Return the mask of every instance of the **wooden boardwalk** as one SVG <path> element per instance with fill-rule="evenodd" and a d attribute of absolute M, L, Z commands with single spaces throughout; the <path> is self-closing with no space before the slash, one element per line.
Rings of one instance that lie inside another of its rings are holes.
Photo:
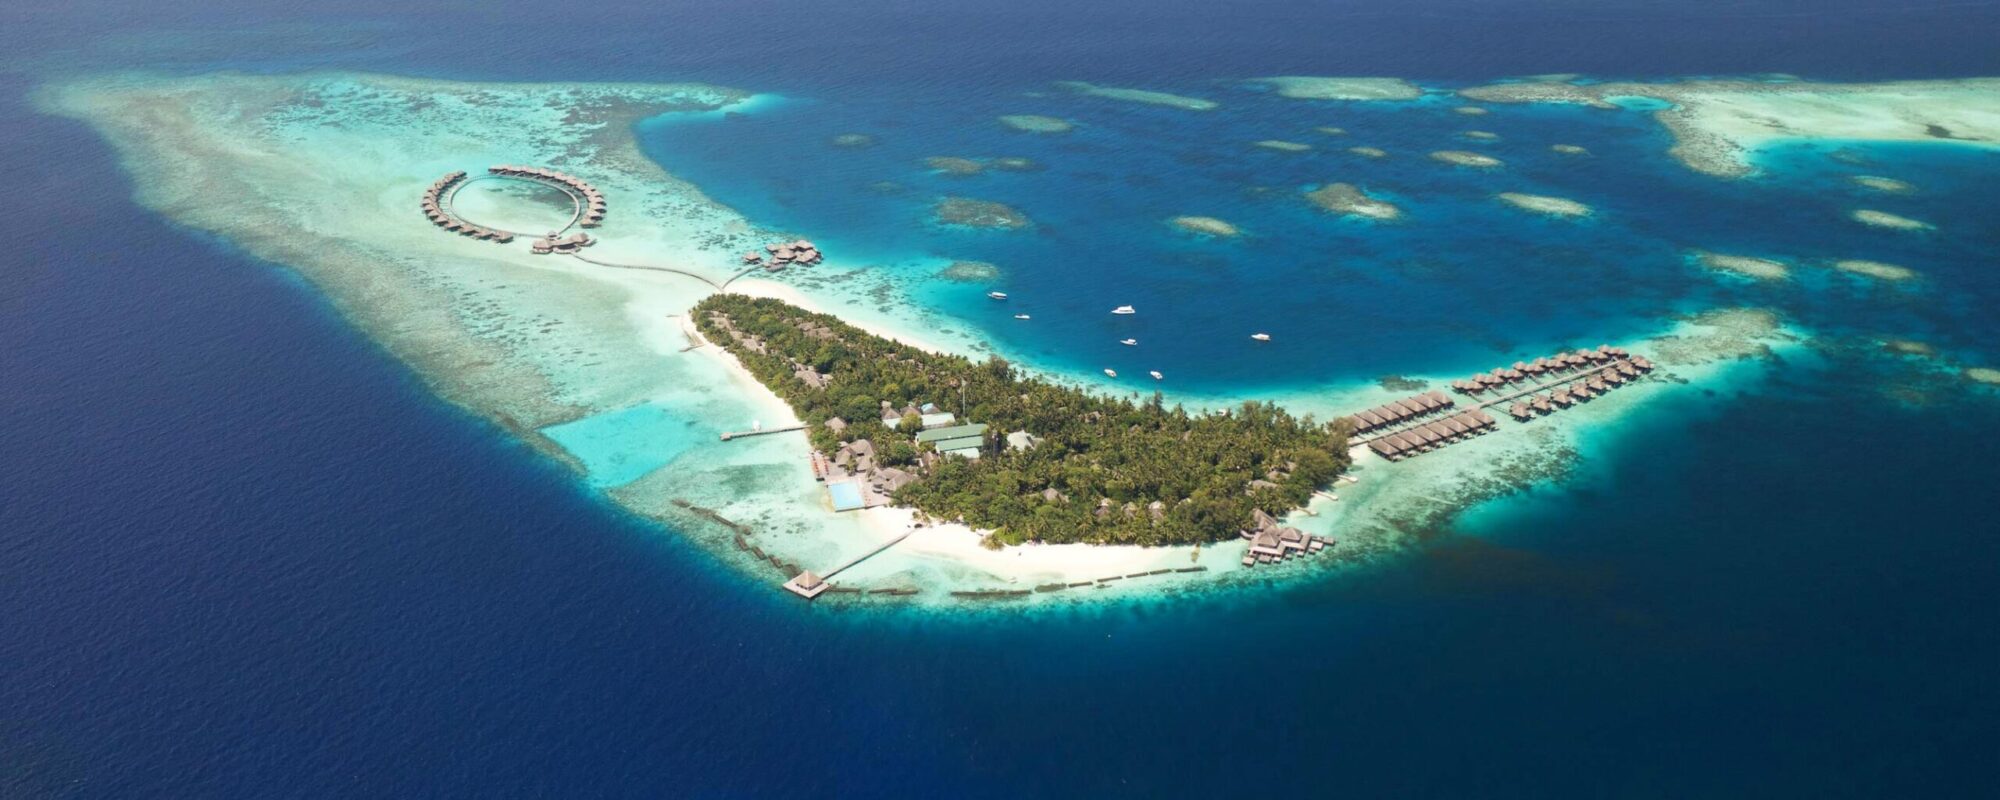
<path fill-rule="evenodd" d="M 783 588 L 809 600 L 813 599 L 832 588 L 830 580 L 840 573 L 890 548 L 908 538 L 916 532 L 917 528 L 912 528 L 899 535 L 835 567 L 821 575 L 816 575 L 810 571 L 802 572 L 782 584 Z"/>
<path fill-rule="evenodd" d="M 721 441 L 729 441 L 733 439 L 803 430 L 808 426 L 802 424 L 789 426 L 746 431 L 724 432 L 720 434 Z"/>

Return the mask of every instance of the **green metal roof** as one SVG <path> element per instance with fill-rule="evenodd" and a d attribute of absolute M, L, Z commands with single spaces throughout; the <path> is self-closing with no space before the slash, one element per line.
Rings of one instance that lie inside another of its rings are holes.
<path fill-rule="evenodd" d="M 944 452 L 966 449 L 979 449 L 984 443 L 983 437 L 977 436 L 970 436 L 938 440 L 933 443 L 937 450 Z"/>
<path fill-rule="evenodd" d="M 916 438 L 917 442 L 936 442 L 942 440 L 983 436 L 988 426 L 982 423 L 974 423 L 931 429 L 926 429 L 919 432 Z"/>

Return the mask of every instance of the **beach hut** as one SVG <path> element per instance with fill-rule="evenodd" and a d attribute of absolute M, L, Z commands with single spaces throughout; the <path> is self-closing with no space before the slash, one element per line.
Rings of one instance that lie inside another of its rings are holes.
<path fill-rule="evenodd" d="M 1512 405 L 1509 409 L 1509 414 L 1519 420 L 1525 421 L 1532 418 L 1533 414 L 1529 407 L 1525 404 L 1517 402 Z"/>

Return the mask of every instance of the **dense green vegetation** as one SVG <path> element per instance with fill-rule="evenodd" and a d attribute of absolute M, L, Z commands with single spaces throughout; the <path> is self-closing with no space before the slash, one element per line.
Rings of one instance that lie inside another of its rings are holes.
<path fill-rule="evenodd" d="M 1018 374 L 998 357 L 982 362 L 924 351 L 865 333 L 827 315 L 815 314 L 776 300 L 721 294 L 703 300 L 691 313 L 703 333 L 733 354 L 809 423 L 814 446 L 830 453 L 843 442 L 870 438 L 883 462 L 919 472 L 922 478 L 896 492 L 895 500 L 941 519 L 961 519 L 1011 545 L 1029 540 L 1157 545 L 1216 541 L 1236 537 L 1258 508 L 1276 514 L 1303 504 L 1347 466 L 1345 426 L 1294 417 L 1272 404 L 1249 403 L 1228 411 L 1198 414 L 1164 406 L 1157 394 L 1145 402 L 1108 397 Z M 958 415 L 960 421 L 990 425 L 982 458 L 925 458 L 912 440 L 915 418 L 903 420 L 893 432 L 881 420 L 884 399 L 895 407 L 930 402 Z M 1041 442 L 1027 451 L 1006 449 L 1003 436 L 1018 429 L 1033 433 Z M 824 388 L 814 387 L 796 374 L 805 365 L 831 378 Z M 838 434 L 822 424 L 836 416 L 849 424 Z"/>

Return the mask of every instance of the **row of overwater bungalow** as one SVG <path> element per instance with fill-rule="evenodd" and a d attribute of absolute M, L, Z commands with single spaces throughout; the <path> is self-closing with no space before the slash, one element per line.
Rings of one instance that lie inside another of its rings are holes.
<path fill-rule="evenodd" d="M 1360 434 L 1391 427 L 1452 408 L 1455 404 L 1454 400 L 1440 392 L 1434 390 L 1398 400 L 1347 417 L 1352 424 L 1354 433 Z"/>
<path fill-rule="evenodd" d="M 459 219 L 444 210 L 442 199 L 447 192 L 466 179 L 466 172 L 454 171 L 434 182 L 424 193 L 421 208 L 426 217 L 443 230 L 483 240 L 504 243 L 512 241 L 513 234 L 480 226 Z"/>
<path fill-rule="evenodd" d="M 1476 408 L 1379 436 L 1368 443 L 1370 450 L 1386 459 L 1396 461 L 1490 432 L 1498 422 L 1484 410 Z"/>
<path fill-rule="evenodd" d="M 545 168 L 510 165 L 501 165 L 488 168 L 491 174 L 508 177 L 525 178 L 559 185 L 580 196 L 585 206 L 579 223 L 583 227 L 597 227 L 601 224 L 606 214 L 605 198 L 601 191 L 583 179 L 558 171 Z"/>
<path fill-rule="evenodd" d="M 1585 402 L 1638 378 L 1654 368 L 1654 364 L 1643 357 L 1634 356 L 1615 360 L 1566 384 L 1543 386 L 1549 391 L 1520 398 L 1509 406 L 1508 414 L 1519 421 L 1525 421 Z"/>
<path fill-rule="evenodd" d="M 1451 385 L 1454 391 L 1474 397 L 1488 391 L 1499 391 L 1513 384 L 1536 384 L 1551 378 L 1574 374 L 1597 373 L 1610 369 L 1616 369 L 1616 364 L 1627 363 L 1637 366 L 1643 371 L 1652 369 L 1651 363 L 1642 357 L 1635 357 L 1623 348 L 1601 345 L 1596 350 L 1584 349 L 1560 353 L 1547 357 L 1540 357 L 1531 362 L 1517 361 L 1510 367 L 1497 368 L 1489 372 L 1481 373 L 1464 380 L 1454 380 Z"/>

